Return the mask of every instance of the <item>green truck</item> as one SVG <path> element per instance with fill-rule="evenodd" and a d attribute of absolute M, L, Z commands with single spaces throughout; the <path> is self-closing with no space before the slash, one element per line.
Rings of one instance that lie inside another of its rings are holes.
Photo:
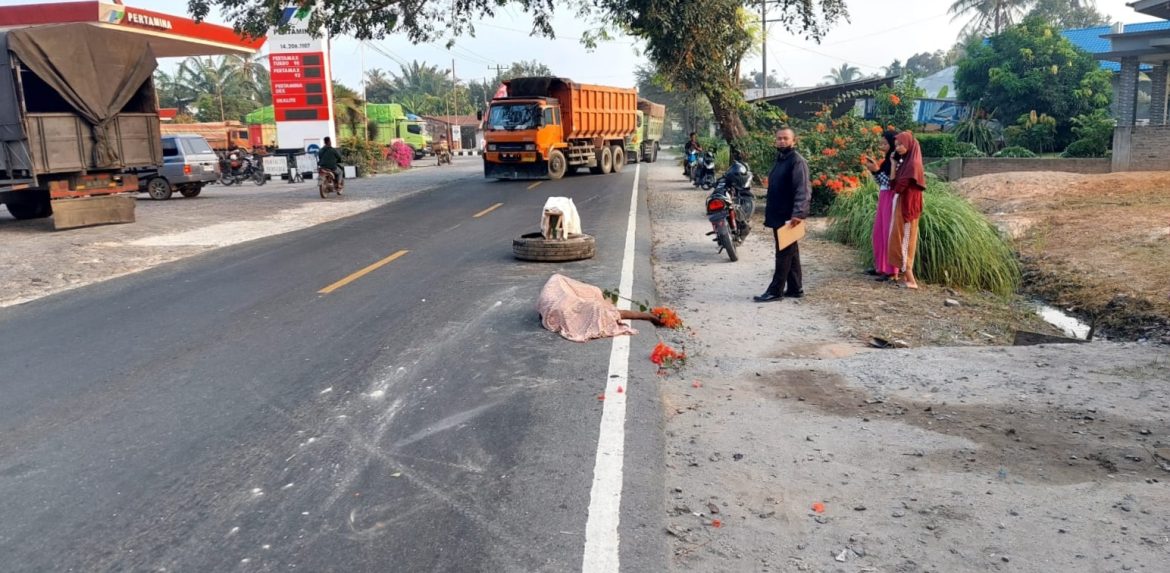
<path fill-rule="evenodd" d="M 369 121 L 364 130 L 359 124 L 355 133 L 355 127 L 343 121 L 337 121 L 338 139 L 357 136 L 368 136 L 369 140 L 388 147 L 395 139 L 400 139 L 413 149 L 415 159 L 420 159 L 431 151 L 432 139 L 428 132 L 426 122 L 417 116 L 407 113 L 400 104 L 372 104 L 366 104 L 366 113 Z M 268 106 L 257 110 L 245 117 L 249 125 L 273 122 L 272 106 Z"/>
<path fill-rule="evenodd" d="M 637 105 L 637 129 L 627 142 L 626 157 L 632 162 L 653 162 L 657 160 L 657 155 L 664 132 L 666 110 L 664 106 L 639 97 Z"/>

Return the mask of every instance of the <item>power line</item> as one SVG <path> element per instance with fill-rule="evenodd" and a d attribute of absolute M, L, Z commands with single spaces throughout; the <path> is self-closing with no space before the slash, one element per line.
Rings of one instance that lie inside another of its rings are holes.
<path fill-rule="evenodd" d="M 845 63 L 876 70 L 881 70 L 882 66 L 876 66 L 854 61 L 838 56 L 821 52 L 804 47 L 779 40 L 775 40 L 775 41 L 790 47 L 825 57 L 845 62 Z"/>
<path fill-rule="evenodd" d="M 926 18 L 901 25 L 880 30 L 872 33 L 854 37 L 820 45 L 825 46 L 833 46 L 851 43 L 861 40 L 884 35 L 902 29 L 914 26 L 943 17 L 948 15 L 948 13 L 942 13 Z"/>

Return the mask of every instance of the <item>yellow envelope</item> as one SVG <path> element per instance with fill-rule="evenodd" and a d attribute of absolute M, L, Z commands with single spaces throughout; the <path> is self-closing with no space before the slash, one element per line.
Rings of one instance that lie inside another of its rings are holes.
<path fill-rule="evenodd" d="M 800 221 L 794 228 L 786 224 L 775 230 L 777 240 L 778 250 L 782 250 L 786 248 L 804 237 L 806 233 L 806 226 L 804 221 Z"/>

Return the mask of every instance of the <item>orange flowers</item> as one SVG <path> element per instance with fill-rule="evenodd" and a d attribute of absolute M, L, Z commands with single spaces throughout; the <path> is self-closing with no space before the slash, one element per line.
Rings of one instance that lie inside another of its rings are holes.
<path fill-rule="evenodd" d="M 662 342 L 659 342 L 653 350 L 650 357 L 651 362 L 657 365 L 661 368 L 670 367 L 679 367 L 685 363 L 686 358 L 686 354 L 679 352 Z"/>
<path fill-rule="evenodd" d="M 667 307 L 658 307 L 651 309 L 651 314 L 652 314 L 658 317 L 666 328 L 677 329 L 683 327 L 683 322 L 678 316 L 676 312 Z"/>
<path fill-rule="evenodd" d="M 838 150 L 834 148 L 825 148 L 822 152 L 822 154 L 828 157 L 833 157 L 838 154 Z"/>
<path fill-rule="evenodd" d="M 819 133 L 825 133 L 827 129 L 827 127 L 823 124 L 818 123 L 816 127 L 816 131 Z"/>
<path fill-rule="evenodd" d="M 881 127 L 876 125 L 872 127 L 872 132 L 876 135 L 881 135 L 883 131 Z"/>
<path fill-rule="evenodd" d="M 838 147 L 844 147 L 847 143 L 845 139 L 841 137 L 838 137 L 834 139 L 834 145 Z"/>
<path fill-rule="evenodd" d="M 902 102 L 901 101 L 900 97 L 895 94 L 890 94 L 889 96 L 889 100 L 891 104 L 896 106 L 900 104 Z"/>

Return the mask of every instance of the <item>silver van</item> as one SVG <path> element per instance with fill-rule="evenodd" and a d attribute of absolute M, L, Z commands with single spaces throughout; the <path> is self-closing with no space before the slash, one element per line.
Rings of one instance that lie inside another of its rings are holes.
<path fill-rule="evenodd" d="M 148 193 L 151 198 L 157 200 L 165 200 L 170 198 L 173 191 L 177 190 L 185 197 L 196 197 L 205 185 L 218 180 L 220 170 L 218 157 L 203 136 L 191 134 L 162 135 L 163 164 L 157 171 L 140 173 L 139 178 L 140 191 Z"/>

